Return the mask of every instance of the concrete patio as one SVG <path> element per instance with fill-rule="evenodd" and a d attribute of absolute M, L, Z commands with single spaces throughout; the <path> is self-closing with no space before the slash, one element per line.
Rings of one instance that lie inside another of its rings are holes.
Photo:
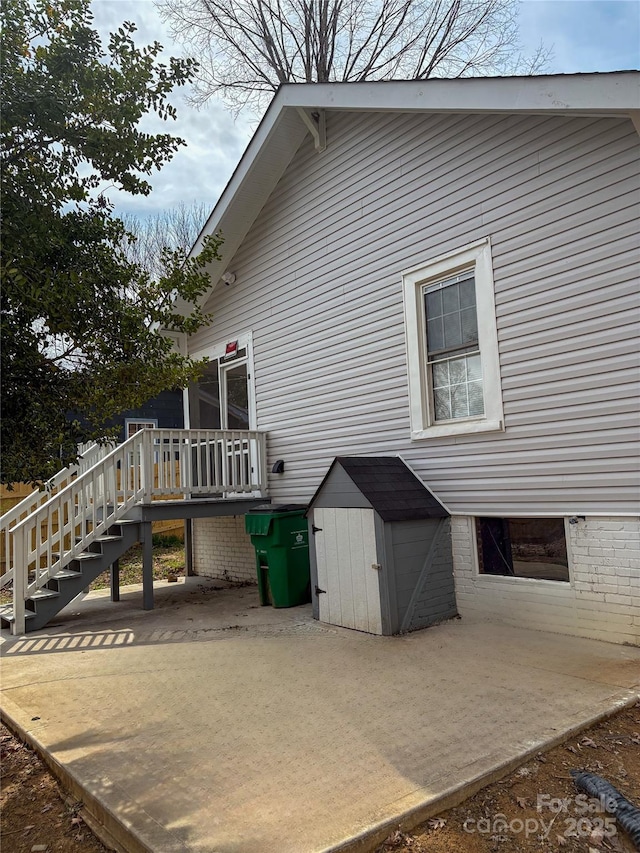
<path fill-rule="evenodd" d="M 192 577 L 185 583 L 156 585 L 156 610 L 142 612 L 140 590 L 124 589 L 120 604 L 109 603 L 108 593 L 94 593 L 60 613 L 54 626 L 19 639 L 2 634 L 2 711 L 9 723 L 28 737 L 127 851 L 222 853 L 308 853 L 340 849 L 370 849 L 402 820 L 407 827 L 458 801 L 523 760 L 524 756 L 554 743 L 637 696 L 640 683 L 640 649 L 459 619 L 403 637 L 382 638 L 319 624 L 311 618 L 310 606 L 285 610 L 259 607 L 256 588 L 230 589 L 220 583 Z"/>

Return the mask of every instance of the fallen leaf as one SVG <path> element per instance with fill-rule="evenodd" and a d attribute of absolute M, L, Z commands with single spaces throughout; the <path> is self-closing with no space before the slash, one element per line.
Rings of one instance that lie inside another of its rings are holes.
<path fill-rule="evenodd" d="M 559 846 L 565 846 L 568 842 L 566 838 L 564 836 L 558 835 L 557 838 L 557 842 Z"/>
<path fill-rule="evenodd" d="M 45 813 L 49 811 L 53 808 L 53 804 L 48 803 L 41 809 L 41 813 Z"/>
<path fill-rule="evenodd" d="M 545 763 L 548 761 L 547 760 L 542 753 L 538 753 L 536 756 L 537 760 L 543 763 Z"/>
<path fill-rule="evenodd" d="M 528 802 L 527 798 L 523 797 L 516 797 L 516 801 L 519 807 L 520 807 L 524 809 L 528 807 Z"/>
<path fill-rule="evenodd" d="M 581 744 L 592 748 L 597 748 L 597 744 L 590 738 L 585 736 L 581 740 Z"/>
<path fill-rule="evenodd" d="M 72 826 L 78 826 L 82 824 L 83 823 L 82 818 L 75 816 L 71 819 L 71 822 Z"/>
<path fill-rule="evenodd" d="M 446 820 L 442 818 L 435 818 L 428 821 L 430 828 L 437 830 L 443 828 L 446 824 Z"/>

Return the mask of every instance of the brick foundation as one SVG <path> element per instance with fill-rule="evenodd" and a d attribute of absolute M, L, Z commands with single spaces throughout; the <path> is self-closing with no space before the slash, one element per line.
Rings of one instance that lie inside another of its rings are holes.
<path fill-rule="evenodd" d="M 614 642 L 640 645 L 640 519 L 592 517 L 567 525 L 570 583 L 563 583 L 477 574 L 473 518 L 456 516 L 452 518 L 452 541 L 457 604 L 461 615 L 477 613 L 509 624 Z"/>
<path fill-rule="evenodd" d="M 222 579 L 234 581 L 256 581 L 255 552 L 244 526 L 244 515 L 193 520 L 193 570 L 195 574 L 215 579 Z"/>

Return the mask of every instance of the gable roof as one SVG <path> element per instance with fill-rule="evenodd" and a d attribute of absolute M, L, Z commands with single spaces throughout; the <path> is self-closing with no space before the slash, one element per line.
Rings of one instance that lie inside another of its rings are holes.
<path fill-rule="evenodd" d="M 336 457 L 309 504 L 310 509 L 322 490 L 331 472 L 336 465 L 340 465 L 381 518 L 386 522 L 448 517 L 449 513 L 444 507 L 408 467 L 400 457 Z"/>
<path fill-rule="evenodd" d="M 308 84 L 284 84 L 279 88 L 233 174 L 192 249 L 192 253 L 198 253 L 204 236 L 218 232 L 223 234 L 222 260 L 210 265 L 211 289 L 201 300 L 202 305 L 230 267 L 236 252 L 297 150 L 326 111 L 460 113 L 478 114 L 487 113 L 630 117 L 640 134 L 640 72 L 626 72 L 518 77 L 474 78 Z M 326 146 L 333 144 L 329 133 Z"/>

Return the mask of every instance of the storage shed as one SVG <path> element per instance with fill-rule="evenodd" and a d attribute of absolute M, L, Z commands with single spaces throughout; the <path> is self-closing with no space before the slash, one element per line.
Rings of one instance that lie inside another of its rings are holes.
<path fill-rule="evenodd" d="M 311 584 L 314 617 L 324 622 L 376 634 L 391 635 L 423 628 L 457 615 L 454 586 L 449 513 L 399 457 L 336 457 L 310 503 L 307 511 L 310 533 Z"/>

